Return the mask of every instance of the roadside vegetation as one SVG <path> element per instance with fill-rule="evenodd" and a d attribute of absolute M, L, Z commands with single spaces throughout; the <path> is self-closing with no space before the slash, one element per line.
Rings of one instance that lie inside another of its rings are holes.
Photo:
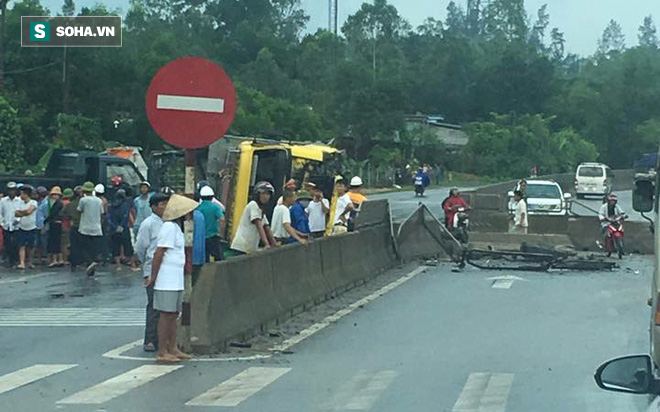
<path fill-rule="evenodd" d="M 414 167 L 418 164 L 442 165 L 447 171 L 463 172 L 497 179 L 526 176 L 534 165 L 541 174 L 571 171 L 582 161 L 600 160 L 615 168 L 628 166 L 642 153 L 655 150 L 660 132 L 660 45 L 653 19 L 649 16 L 640 25 L 637 39 L 625 39 L 618 23 L 612 19 L 590 56 L 569 55 L 563 33 L 553 26 L 545 7 L 529 18 L 523 0 L 450 2 L 445 21 L 429 18 L 422 26 L 412 27 L 387 0 L 366 3 L 344 23 L 337 35 L 324 29 L 310 34 L 306 28 L 308 19 L 297 0 L 196 0 L 134 0 L 124 18 L 123 48 L 20 48 L 20 15 L 100 15 L 117 13 L 102 6 L 82 7 L 66 0 L 61 10 L 48 10 L 37 0 L 12 1 L 5 13 L 0 106 L 0 170 L 32 168 L 50 146 L 98 150 L 118 143 L 152 149 L 164 148 L 149 126 L 143 106 L 146 87 L 157 70 L 172 59 L 194 54 L 219 62 L 235 81 L 240 105 L 231 133 L 297 140 L 330 141 L 346 150 L 352 162 L 365 164 L 372 169 Z M 404 114 L 440 114 L 447 123 L 461 124 L 470 137 L 468 147 L 453 152 L 420 130 L 404 131 Z"/>

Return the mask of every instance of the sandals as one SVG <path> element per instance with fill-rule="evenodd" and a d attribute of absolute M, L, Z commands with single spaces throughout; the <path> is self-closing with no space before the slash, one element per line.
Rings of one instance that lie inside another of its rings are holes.
<path fill-rule="evenodd" d="M 189 360 L 191 359 L 191 355 L 184 353 L 179 351 L 176 355 L 176 357 L 180 360 Z"/>
<path fill-rule="evenodd" d="M 164 356 L 158 356 L 155 360 L 159 363 L 171 364 L 179 362 L 180 360 L 179 358 L 174 356 L 168 355 Z"/>

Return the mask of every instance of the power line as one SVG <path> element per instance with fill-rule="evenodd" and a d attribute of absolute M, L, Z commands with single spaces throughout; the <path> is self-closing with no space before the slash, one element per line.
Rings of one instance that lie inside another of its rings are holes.
<path fill-rule="evenodd" d="M 4 75 L 13 74 L 18 74 L 30 72 L 34 71 L 39 70 L 53 66 L 57 64 L 59 64 L 55 62 L 52 62 L 44 65 L 26 69 L 20 69 L 9 71 L 4 71 L 3 73 Z"/>

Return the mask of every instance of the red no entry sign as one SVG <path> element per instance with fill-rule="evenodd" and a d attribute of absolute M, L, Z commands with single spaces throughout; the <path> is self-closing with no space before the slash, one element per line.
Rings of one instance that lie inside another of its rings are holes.
<path fill-rule="evenodd" d="M 206 59 L 195 57 L 185 57 L 171 62 L 159 70 L 152 80 L 146 94 L 146 110 L 149 121 L 156 133 L 168 143 L 181 148 L 196 148 L 205 147 L 224 136 L 234 119 L 236 108 L 236 98 L 234 86 L 230 78 L 220 66 Z"/>

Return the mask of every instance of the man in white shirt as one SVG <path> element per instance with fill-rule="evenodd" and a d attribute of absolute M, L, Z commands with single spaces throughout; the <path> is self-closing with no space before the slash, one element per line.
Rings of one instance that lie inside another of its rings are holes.
<path fill-rule="evenodd" d="M 320 238 L 324 236 L 327 222 L 327 216 L 330 211 L 330 205 L 328 200 L 324 199 L 322 190 L 314 185 L 311 188 L 313 198 L 306 210 L 309 217 L 309 227 L 311 232 L 312 238 Z"/>
<path fill-rule="evenodd" d="M 337 180 L 335 186 L 337 193 L 337 201 L 334 213 L 334 221 L 331 235 L 340 235 L 348 232 L 348 220 L 350 216 L 350 212 L 354 210 L 354 206 L 348 193 L 346 184 L 344 180 Z"/>
<path fill-rule="evenodd" d="M 154 254 L 157 247 L 158 236 L 163 225 L 162 217 L 170 196 L 160 193 L 151 196 L 149 200 L 152 213 L 142 222 L 137 235 L 135 247 L 135 252 L 143 267 L 143 274 L 147 296 L 145 333 L 143 345 L 143 349 L 148 352 L 154 352 L 158 347 L 157 325 L 159 318 L 159 313 L 153 309 L 154 285 L 148 283 L 148 279 L 151 273 Z"/>
<path fill-rule="evenodd" d="M 17 220 L 15 213 L 21 201 L 16 194 L 17 183 L 13 182 L 8 182 L 7 187 L 6 196 L 0 199 L 0 226 L 3 233 L 3 239 L 6 262 L 11 268 L 18 263 L 18 255 L 17 238 L 18 230 L 15 224 Z"/>
<path fill-rule="evenodd" d="M 103 200 L 93 195 L 94 185 L 92 182 L 85 182 L 82 187 L 84 196 L 79 202 L 77 210 L 81 212 L 81 216 L 78 231 L 80 235 L 80 245 L 87 257 L 87 261 L 88 265 L 86 271 L 88 276 L 94 276 L 103 240 L 102 219 L 104 212 Z"/>
<path fill-rule="evenodd" d="M 17 207 L 15 213 L 15 217 L 19 219 L 17 224 L 18 232 L 17 236 L 19 251 L 19 262 L 18 269 L 34 268 L 32 261 L 32 252 L 36 244 L 37 228 L 36 220 L 37 202 L 31 198 L 32 192 L 32 187 L 25 185 L 20 190 L 20 202 Z"/>
<path fill-rule="evenodd" d="M 527 234 L 528 228 L 528 219 L 527 206 L 521 191 L 515 191 L 514 194 L 514 213 L 512 223 L 510 230 L 511 233 L 516 233 Z"/>
<path fill-rule="evenodd" d="M 231 245 L 234 255 L 242 255 L 252 253 L 258 249 L 260 241 L 263 241 L 265 249 L 276 246 L 276 242 L 274 238 L 267 218 L 262 208 L 269 203 L 274 191 L 273 186 L 267 182 L 259 182 L 255 187 L 255 199 L 248 203 L 244 210 L 238 225 L 238 229 Z"/>
<path fill-rule="evenodd" d="M 288 189 L 284 191 L 282 198 L 282 204 L 276 206 L 273 215 L 272 229 L 275 239 L 279 245 L 290 243 L 292 239 L 304 245 L 308 244 L 306 239 L 291 225 L 291 217 L 289 209 L 296 201 L 296 193 L 292 190 Z"/>

